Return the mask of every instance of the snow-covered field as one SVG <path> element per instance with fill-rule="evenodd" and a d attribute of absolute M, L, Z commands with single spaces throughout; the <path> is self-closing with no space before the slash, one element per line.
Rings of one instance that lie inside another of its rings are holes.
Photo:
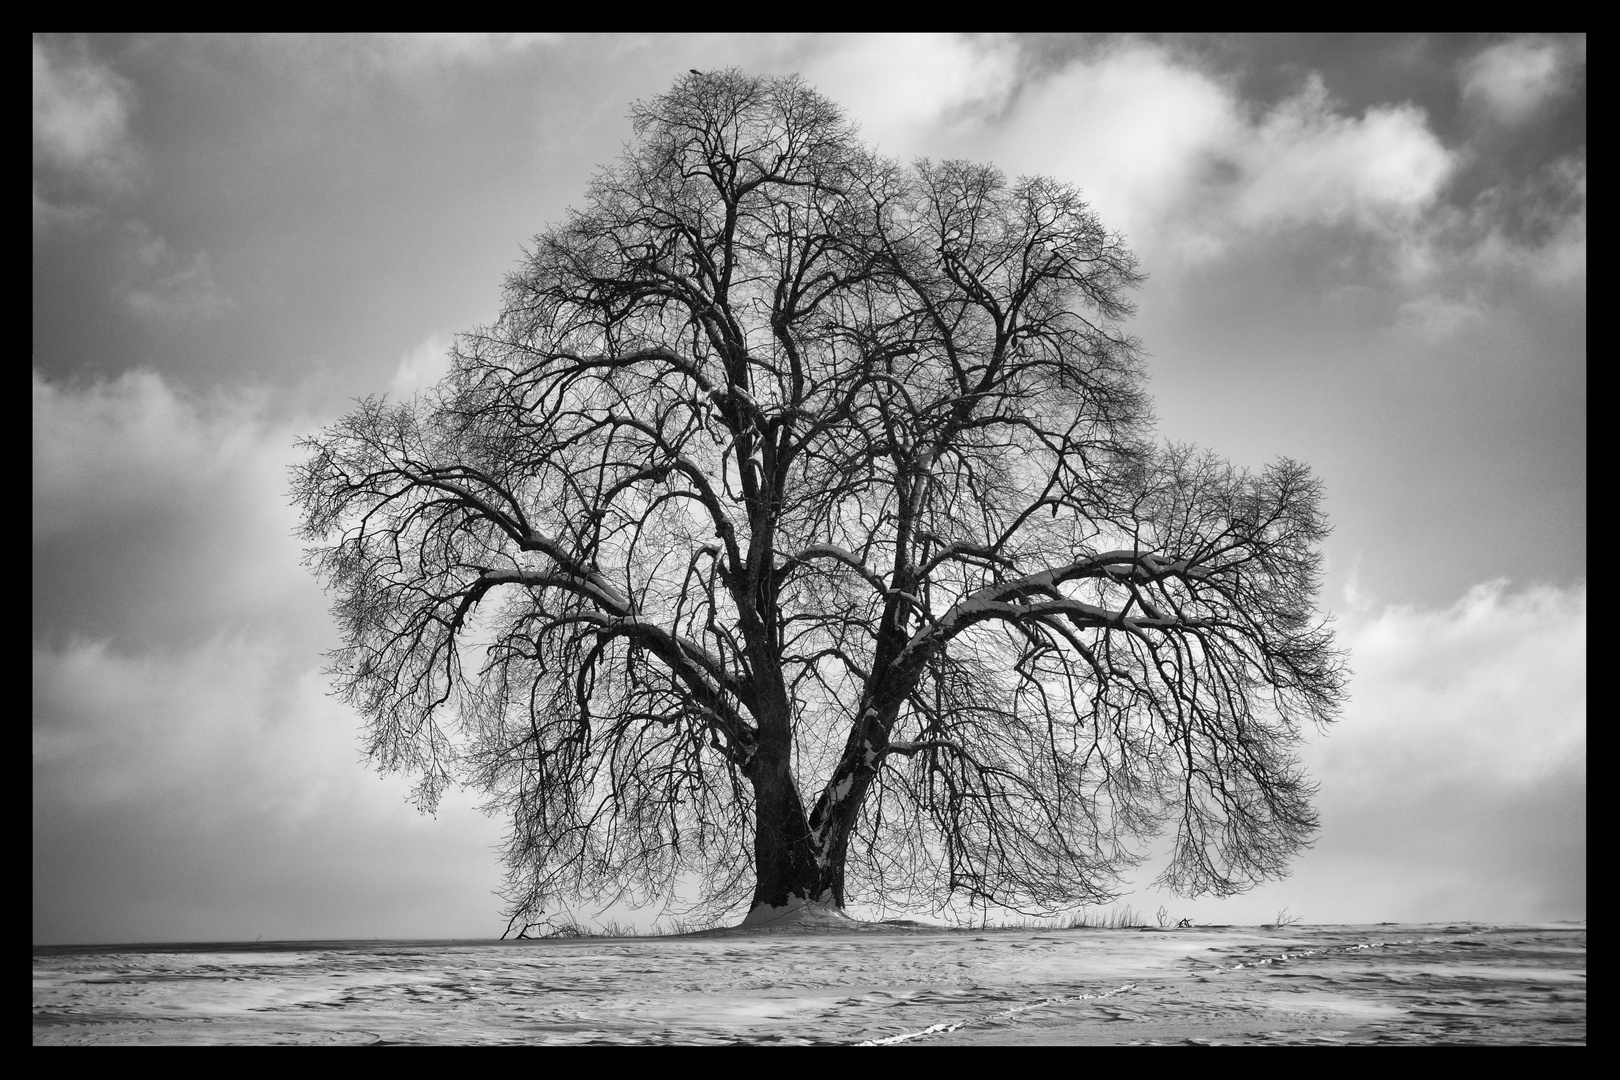
<path fill-rule="evenodd" d="M 34 1044 L 513 1043 L 765 1044 L 1396 1043 L 1585 1044 L 1586 1036 L 1586 926 L 1570 924 L 1524 927 L 1463 924 L 1132 930 L 962 930 L 848 924 L 839 927 L 717 931 L 678 937 L 479 942 L 317 942 L 34 948 Z"/>

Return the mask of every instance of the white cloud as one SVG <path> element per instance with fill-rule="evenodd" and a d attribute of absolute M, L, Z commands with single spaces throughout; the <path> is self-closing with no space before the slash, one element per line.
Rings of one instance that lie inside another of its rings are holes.
<path fill-rule="evenodd" d="M 1310 223 L 1333 224 L 1349 221 L 1371 230 L 1409 223 L 1433 203 L 1455 166 L 1455 160 L 1429 129 L 1423 111 L 1407 105 L 1372 109 L 1358 119 L 1339 113 L 1318 77 L 1313 76 L 1300 93 L 1276 106 L 1257 127 L 1242 132 L 1236 152 L 1244 164 L 1233 202 L 1237 220 L 1251 226 Z"/>
<path fill-rule="evenodd" d="M 1352 700 L 1331 735 L 1308 743 L 1304 761 L 1319 784 L 1323 829 L 1316 849 L 1300 859 L 1294 878 L 1270 891 L 1321 921 L 1438 920 L 1530 921 L 1585 916 L 1586 664 L 1586 586 L 1514 588 L 1497 580 L 1476 586 L 1449 608 L 1377 605 L 1361 594 L 1339 622 L 1340 643 L 1351 650 Z"/>
<path fill-rule="evenodd" d="M 1322 829 L 1315 848 L 1296 857 L 1291 877 L 1228 901 L 1136 900 L 1138 908 L 1164 902 L 1199 921 L 1265 922 L 1284 905 L 1314 923 L 1458 920 L 1525 922 L 1585 917 L 1586 663 L 1586 586 L 1513 588 L 1497 580 L 1478 585 L 1448 608 L 1384 605 L 1350 585 L 1337 627 L 1339 643 L 1351 652 L 1351 702 L 1327 737 L 1311 737 L 1303 750 L 1306 767 L 1318 784 Z"/>
<path fill-rule="evenodd" d="M 1465 334 L 1489 332 L 1497 319 L 1513 317 L 1526 286 L 1567 296 L 1586 282 L 1585 155 L 1566 157 L 1527 181 L 1483 192 L 1469 208 L 1447 202 L 1448 187 L 1470 160 L 1469 148 L 1444 145 L 1420 107 L 1398 102 L 1353 112 L 1330 96 L 1321 77 L 1310 74 L 1295 92 L 1268 108 L 1257 108 L 1231 83 L 1164 45 L 1129 39 L 1104 44 L 1050 72 L 1025 67 L 1018 48 L 1000 39 L 907 38 L 837 40 L 803 67 L 808 80 L 850 111 L 892 156 L 960 156 L 997 162 L 1011 174 L 1044 173 L 1077 184 L 1107 226 L 1122 231 L 1151 273 L 1160 276 L 1264 254 L 1281 239 L 1388 304 L 1384 328 L 1429 345 Z M 1476 86 L 1553 86 L 1498 72 L 1539 70 L 1531 60 L 1556 53 L 1562 80 L 1582 62 L 1580 42 L 1522 39 L 1476 57 Z"/>
<path fill-rule="evenodd" d="M 956 99 L 988 102 L 979 109 L 959 109 L 955 123 L 912 123 L 893 152 L 998 161 L 1011 173 L 1046 173 L 1077 184 L 1107 226 L 1121 230 L 1152 273 L 1162 276 L 1245 256 L 1280 239 L 1313 247 L 1362 287 L 1374 282 L 1393 310 L 1392 331 L 1430 344 L 1490 326 L 1508 297 L 1522 295 L 1525 285 L 1566 294 L 1585 286 L 1585 155 L 1557 161 L 1529 181 L 1485 192 L 1467 209 L 1446 201 L 1449 184 L 1469 160 L 1469 150 L 1444 145 L 1420 107 L 1400 102 L 1353 113 L 1329 95 L 1320 76 L 1309 75 L 1296 92 L 1266 109 L 1257 109 L 1231 84 L 1160 44 L 1125 39 L 1091 52 L 1049 73 L 1024 74 L 1008 55 L 1003 82 L 964 76 Z M 887 116 L 907 100 L 902 76 L 877 69 L 863 85 L 850 84 L 858 118 Z M 1481 60 L 1482 72 L 1528 49 L 1552 48 L 1569 69 L 1578 50 L 1568 42 L 1539 43 L 1536 38 Z"/>
<path fill-rule="evenodd" d="M 127 140 L 127 126 L 133 92 L 131 84 L 107 66 L 94 60 L 82 49 L 54 45 L 36 35 L 33 41 L 33 141 L 35 161 L 82 174 L 99 181 L 116 181 L 132 167 L 133 155 Z"/>
<path fill-rule="evenodd" d="M 806 82 L 833 101 L 845 105 L 860 102 L 858 119 L 864 141 L 886 154 L 904 158 L 914 154 L 939 127 L 963 118 L 994 115 L 1006 102 L 1018 81 L 1018 54 L 1012 43 L 1002 39 L 943 34 L 868 34 L 815 41 L 816 50 L 800 68 Z"/>
<path fill-rule="evenodd" d="M 1446 608 L 1380 603 L 1351 578 L 1336 625 L 1338 644 L 1350 651 L 1351 702 L 1326 737 L 1308 733 L 1302 756 L 1309 775 L 1321 785 L 1316 802 L 1323 822 L 1315 847 L 1294 857 L 1289 877 L 1230 899 L 1173 897 L 1145 889 L 1127 899 L 1140 913 L 1165 903 L 1173 914 L 1204 922 L 1250 924 L 1268 921 L 1284 906 L 1313 923 L 1467 920 L 1508 922 L 1585 917 L 1586 585 L 1511 588 L 1503 581 L 1482 582 Z M 1147 882 L 1163 863 L 1150 860 L 1136 878 Z"/>
<path fill-rule="evenodd" d="M 1336 733 L 1318 747 L 1323 765 L 1341 797 L 1416 799 L 1455 782 L 1496 792 L 1545 782 L 1585 767 L 1587 587 L 1535 586 L 1512 592 L 1504 580 L 1478 584 L 1448 609 L 1424 609 L 1406 605 L 1364 608 L 1344 616 L 1339 637 L 1351 652 L 1353 701 Z"/>
<path fill-rule="evenodd" d="M 1374 108 L 1357 117 L 1344 112 L 1315 75 L 1295 94 L 1264 113 L 1252 110 L 1233 87 L 1154 44 L 1126 41 L 1025 86 L 1005 113 L 987 121 L 972 155 L 1007 163 L 1012 171 L 1047 173 L 1078 184 L 1106 223 L 1122 230 L 1157 270 L 1214 259 L 1251 236 L 1290 227 L 1347 225 L 1386 239 L 1397 235 L 1433 205 L 1457 166 L 1457 157 L 1439 142 L 1421 110 L 1409 105 Z"/>
<path fill-rule="evenodd" d="M 1233 96 L 1209 76 L 1176 63 L 1166 51 L 1146 44 L 1127 43 L 1089 59 L 1077 61 L 1023 90 L 1014 106 L 986 132 L 985 145 L 976 156 L 1010 164 L 1010 171 L 1048 173 L 1078 185 L 1110 226 L 1124 230 L 1136 244 L 1160 231 L 1159 224 L 1196 189 L 1204 172 L 1223 163 L 1223 148 L 1233 142 L 1243 126 Z"/>
<path fill-rule="evenodd" d="M 97 198 L 129 188 L 140 172 L 141 159 L 129 137 L 128 123 L 134 97 L 133 85 L 107 65 L 93 58 L 83 43 L 33 37 L 33 227 L 37 235 L 52 228 L 82 225 L 99 217 Z"/>
<path fill-rule="evenodd" d="M 448 334 L 436 334 L 429 337 L 401 357 L 390 387 L 392 393 L 399 398 L 405 398 L 436 384 L 450 371 L 449 351 L 453 345 L 453 336 Z"/>
<path fill-rule="evenodd" d="M 1574 39 L 1554 39 L 1532 36 L 1510 40 L 1484 49 L 1463 64 L 1460 74 L 1464 99 L 1499 122 L 1510 125 L 1521 124 L 1533 118 L 1542 107 L 1570 90 L 1576 69 L 1585 63 L 1585 37 Z"/>

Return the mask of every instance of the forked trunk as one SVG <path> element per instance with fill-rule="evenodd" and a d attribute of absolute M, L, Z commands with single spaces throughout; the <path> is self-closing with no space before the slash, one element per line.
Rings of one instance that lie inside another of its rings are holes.
<path fill-rule="evenodd" d="M 762 648 L 755 662 L 762 674 L 776 676 L 761 679 L 758 744 L 746 770 L 755 795 L 755 827 L 754 856 L 756 886 L 745 925 L 757 925 L 792 916 L 803 907 L 834 905 L 827 860 L 810 827 L 807 812 L 792 775 L 792 708 L 777 665 L 768 650 Z M 841 910 L 841 897 L 835 906 Z"/>
<path fill-rule="evenodd" d="M 755 855 L 756 889 L 745 925 L 767 923 L 810 905 L 821 915 L 841 916 L 846 902 L 844 870 L 855 819 L 872 777 L 870 770 L 859 770 L 834 785 L 831 800 L 825 797 L 816 817 L 807 817 L 795 784 L 785 770 L 773 770 L 770 778 L 755 774 L 756 816 Z"/>

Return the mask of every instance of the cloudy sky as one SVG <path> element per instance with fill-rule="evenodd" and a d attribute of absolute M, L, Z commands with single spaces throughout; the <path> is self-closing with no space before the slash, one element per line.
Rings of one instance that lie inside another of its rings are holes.
<path fill-rule="evenodd" d="M 499 822 L 457 793 L 430 819 L 408 806 L 406 780 L 378 776 L 360 759 L 357 718 L 326 695 L 322 653 L 336 644 L 324 596 L 302 566 L 285 487 L 295 439 L 333 421 L 357 397 L 432 384 L 452 335 L 496 316 L 500 283 L 526 240 L 582 200 L 587 180 L 629 140 L 628 103 L 661 92 L 689 68 L 798 74 L 846 109 L 870 144 L 893 157 L 970 158 L 1078 184 L 1107 224 L 1124 232 L 1149 274 L 1132 328 L 1145 342 L 1163 438 L 1209 446 L 1252 468 L 1282 454 L 1310 463 L 1325 483 L 1332 522 L 1323 601 L 1353 657 L 1352 701 L 1337 728 L 1307 746 L 1325 828 L 1290 878 L 1234 900 L 1190 902 L 1140 889 L 1124 901 L 1205 921 L 1261 923 L 1283 908 L 1312 922 L 1583 919 L 1586 915 L 1586 43 L 1584 37 L 947 38 L 813 37 L 35 38 L 33 42 L 33 934 L 35 943 L 498 935 Z"/>

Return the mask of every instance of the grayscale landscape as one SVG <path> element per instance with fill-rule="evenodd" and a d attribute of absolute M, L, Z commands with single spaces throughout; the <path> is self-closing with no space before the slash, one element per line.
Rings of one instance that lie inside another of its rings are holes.
<path fill-rule="evenodd" d="M 510 1044 L 1585 1044 L 1587 897 L 1587 39 L 1585 34 L 37 34 L 32 35 L 32 925 L 35 1045 Z"/>

